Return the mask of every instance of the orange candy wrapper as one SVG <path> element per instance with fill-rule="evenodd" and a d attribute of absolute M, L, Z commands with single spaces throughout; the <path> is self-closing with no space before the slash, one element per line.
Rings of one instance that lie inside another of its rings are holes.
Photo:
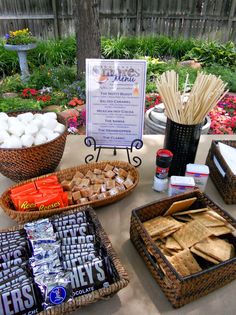
<path fill-rule="evenodd" d="M 39 179 L 34 182 L 28 183 L 11 189 L 11 198 L 16 210 L 21 211 L 48 210 L 51 209 L 64 207 L 68 206 L 68 193 L 64 192 L 62 186 L 58 181 L 57 176 L 54 175 Z"/>

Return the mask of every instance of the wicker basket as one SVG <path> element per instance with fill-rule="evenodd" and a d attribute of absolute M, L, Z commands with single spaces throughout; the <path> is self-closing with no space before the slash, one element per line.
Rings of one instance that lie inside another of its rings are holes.
<path fill-rule="evenodd" d="M 231 170 L 228 166 L 220 152 L 217 145 L 217 141 L 212 141 L 211 147 L 207 156 L 206 163 L 209 167 L 210 171 L 210 176 L 215 185 L 220 193 L 225 203 L 230 204 L 236 204 L 236 175 L 233 174 Z M 223 140 L 225 141 L 219 141 L 225 144 L 236 148 L 236 141 L 229 141 Z"/>
<path fill-rule="evenodd" d="M 236 278 L 236 257 L 192 275 L 184 277 L 180 276 L 155 244 L 143 226 L 142 222 L 163 214 L 170 206 L 173 202 L 193 197 L 197 197 L 198 203 L 196 206 L 208 206 L 222 216 L 236 228 L 236 221 L 220 208 L 203 193 L 198 190 L 194 190 L 194 191 L 163 199 L 157 202 L 152 203 L 139 208 L 132 211 L 130 233 L 130 237 L 134 245 L 143 259 L 155 279 L 173 306 L 176 308 L 180 307 L 200 297 L 205 295 L 218 288 L 223 286 Z M 230 240 L 236 248 L 236 239 L 232 236 Z"/>
<path fill-rule="evenodd" d="M 78 207 L 74 210 L 67 213 L 69 214 L 78 211 L 88 211 L 92 218 L 95 225 L 95 229 L 97 234 L 100 238 L 102 243 L 106 249 L 109 256 L 117 272 L 119 280 L 110 285 L 108 288 L 99 289 L 83 296 L 77 297 L 70 302 L 67 302 L 60 305 L 39 313 L 41 315 L 56 315 L 67 314 L 86 305 L 96 302 L 96 301 L 106 299 L 111 297 L 120 290 L 128 285 L 129 279 L 126 271 L 122 265 L 116 253 L 113 248 L 111 243 L 107 235 L 101 225 L 95 213 L 91 207 Z M 18 227 L 1 230 L 2 231 L 13 231 L 24 226 L 18 226 Z"/>
<path fill-rule="evenodd" d="M 65 128 L 65 131 L 59 136 L 53 140 L 44 144 L 33 146 L 28 148 L 14 149 L 8 149 L 0 148 L 0 173 L 7 177 L 16 182 L 38 176 L 54 171 L 58 165 L 62 157 L 64 150 L 66 140 L 67 132 L 67 128 Z M 65 119 L 61 116 L 57 114 L 57 120 L 66 126 L 67 125 Z M 16 112 L 11 112 L 7 114 L 10 116 L 16 116 L 19 114 L 25 113 L 27 111 L 20 111 Z M 43 113 L 40 111 L 30 111 L 33 113 Z"/>
<path fill-rule="evenodd" d="M 83 164 L 77 167 L 70 168 L 66 169 L 53 173 L 58 176 L 59 181 L 72 179 L 72 178 L 77 170 L 85 174 L 89 170 L 100 169 L 104 169 L 107 163 L 117 167 L 120 167 L 127 171 L 130 171 L 135 180 L 132 186 L 116 195 L 108 197 L 106 199 L 91 201 L 86 203 L 94 207 L 98 207 L 107 205 L 117 201 L 125 197 L 130 193 L 131 193 L 138 183 L 139 179 L 139 174 L 136 168 L 130 164 L 126 162 L 120 161 L 103 161 L 103 162 L 87 164 Z M 38 178 L 33 178 L 33 179 L 21 182 L 16 185 L 9 187 L 2 195 L 0 201 L 0 205 L 2 208 L 11 218 L 19 223 L 22 223 L 37 219 L 47 217 L 56 214 L 60 213 L 66 210 L 70 210 L 78 207 L 78 205 L 72 205 L 65 208 L 60 208 L 42 211 L 16 211 L 10 197 L 10 189 L 32 181 Z M 49 174 L 39 177 L 40 178 L 47 177 Z"/>

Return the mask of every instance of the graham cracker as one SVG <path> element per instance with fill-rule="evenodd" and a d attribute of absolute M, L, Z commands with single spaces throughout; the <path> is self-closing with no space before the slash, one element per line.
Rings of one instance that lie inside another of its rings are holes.
<path fill-rule="evenodd" d="M 202 224 L 198 221 L 196 220 L 191 221 L 191 222 L 184 224 L 183 225 L 179 230 L 172 234 L 173 238 L 184 248 L 189 248 L 203 239 L 211 235 L 212 233 Z"/>
<path fill-rule="evenodd" d="M 205 259 L 206 260 L 211 262 L 215 264 L 219 264 L 221 262 L 219 261 L 218 261 L 207 255 L 198 250 L 193 247 L 189 250 L 191 250 L 191 252 Z"/>
<path fill-rule="evenodd" d="M 227 234 L 232 232 L 232 229 L 228 228 L 230 227 L 225 226 L 215 226 L 211 227 L 208 227 L 209 231 L 211 231 L 214 236 L 217 236 Z"/>
<path fill-rule="evenodd" d="M 165 246 L 167 247 L 165 248 L 177 250 L 182 249 L 181 245 L 173 238 L 174 237 L 169 236 L 168 236 L 166 240 Z"/>
<path fill-rule="evenodd" d="M 197 220 L 203 224 L 204 226 L 209 227 L 213 227 L 213 226 L 217 227 L 221 226 L 225 226 L 225 223 L 223 221 L 216 218 L 207 213 L 197 213 L 193 214 L 189 214 L 193 219 Z"/>
<path fill-rule="evenodd" d="M 174 202 L 164 214 L 164 216 L 171 215 L 174 213 L 179 212 L 177 211 L 182 211 L 189 208 L 197 199 L 197 197 L 193 197 L 193 198 L 186 199 Z"/>
<path fill-rule="evenodd" d="M 172 215 L 175 215 L 173 216 L 179 215 L 177 216 L 181 215 L 192 214 L 201 212 L 205 212 L 208 211 L 208 208 L 201 208 L 199 209 L 195 209 L 189 210 L 178 212 Z"/>
<path fill-rule="evenodd" d="M 214 259 L 222 262 L 231 258 L 234 257 L 235 252 L 234 247 L 233 245 L 223 240 L 216 237 L 209 237 L 194 245 L 194 248 L 210 256 Z"/>
<path fill-rule="evenodd" d="M 168 231 L 171 230 L 179 228 L 183 225 L 182 224 L 170 216 L 166 217 L 159 216 L 159 217 L 154 218 L 143 223 L 143 224 L 150 236 L 154 238 L 154 239 L 158 238 L 162 238 L 166 236 L 162 235 L 167 232 L 167 233 L 166 237 L 168 234 Z"/>
<path fill-rule="evenodd" d="M 169 259 L 170 261 L 176 269 L 181 275 L 185 276 L 196 273 L 202 270 L 201 268 L 191 253 L 190 250 L 186 249 L 178 253 Z"/>

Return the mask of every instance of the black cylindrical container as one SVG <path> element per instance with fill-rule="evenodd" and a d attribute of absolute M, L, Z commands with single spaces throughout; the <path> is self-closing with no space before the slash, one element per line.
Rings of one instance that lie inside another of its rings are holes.
<path fill-rule="evenodd" d="M 170 167 L 173 155 L 174 154 L 170 151 L 165 149 L 161 149 L 157 151 L 156 156 L 156 177 L 163 179 L 167 177 L 168 176 L 169 168 Z"/>
<path fill-rule="evenodd" d="M 166 127 L 164 144 L 164 148 L 169 150 L 173 153 L 173 157 L 169 171 L 169 176 L 176 175 L 180 176 L 184 176 L 187 163 L 194 163 L 195 158 L 200 137 L 201 134 L 202 124 L 190 125 L 186 125 L 177 123 L 167 118 L 167 123 Z"/>

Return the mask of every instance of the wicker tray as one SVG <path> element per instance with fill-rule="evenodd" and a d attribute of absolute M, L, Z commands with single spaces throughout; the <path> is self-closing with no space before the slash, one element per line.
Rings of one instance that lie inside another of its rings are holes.
<path fill-rule="evenodd" d="M 220 193 L 225 203 L 230 204 L 236 204 L 236 175 L 233 174 L 231 170 L 228 166 L 220 152 L 217 146 L 217 141 L 212 141 L 211 147 L 207 156 L 206 163 L 210 169 L 210 176 L 215 185 Z M 236 141 L 229 141 L 225 140 L 223 141 L 219 141 L 225 144 L 236 148 Z M 224 173 L 221 173 L 216 165 L 217 161 Z"/>
<path fill-rule="evenodd" d="M 142 222 L 163 214 L 173 202 L 197 196 L 200 205 L 207 205 L 223 217 L 236 228 L 236 221 L 218 206 L 203 193 L 198 190 L 194 191 L 163 199 L 133 210 L 131 218 L 130 237 L 134 245 L 146 264 L 155 279 L 173 306 L 176 308 L 180 307 L 200 297 L 205 295 L 218 288 L 223 286 L 236 278 L 236 257 L 192 275 L 183 277 L 178 274 L 153 241 L 143 226 Z M 231 241 L 236 248 L 236 238 L 232 236 Z"/>
<path fill-rule="evenodd" d="M 69 168 L 50 174 L 54 174 L 58 176 L 59 182 L 65 179 L 70 180 L 77 170 L 85 174 L 88 170 L 92 170 L 96 168 L 101 169 L 105 168 L 105 165 L 108 163 L 114 166 L 120 167 L 126 170 L 131 172 L 131 174 L 135 179 L 134 184 L 124 191 L 114 196 L 111 196 L 101 200 L 92 201 L 85 203 L 94 207 L 98 207 L 107 205 L 117 201 L 125 197 L 130 193 L 131 193 L 138 183 L 139 179 L 139 174 L 136 168 L 130 164 L 126 162 L 120 161 L 105 161 L 97 163 L 84 164 L 77 167 Z M 70 210 L 78 207 L 78 205 L 72 205 L 67 207 L 41 211 L 16 211 L 10 197 L 10 189 L 32 181 L 38 178 L 33 178 L 34 179 L 27 180 L 10 187 L 3 193 L 0 199 L 0 205 L 2 208 L 11 218 L 19 223 L 22 223 L 37 219 L 47 217 L 56 214 L 60 213 L 66 210 Z M 49 174 L 38 177 L 39 178 L 43 178 L 48 176 Z"/>
<path fill-rule="evenodd" d="M 74 298 L 72 301 L 64 303 L 60 305 L 39 313 L 41 315 L 56 315 L 67 314 L 81 307 L 95 302 L 99 300 L 106 299 L 111 297 L 120 290 L 128 285 L 129 279 L 126 271 L 122 265 L 116 253 L 113 248 L 111 243 L 106 233 L 100 223 L 95 212 L 92 208 L 88 206 L 80 207 L 68 212 L 68 214 L 78 211 L 88 211 L 91 216 L 95 226 L 96 233 L 100 238 L 102 243 L 106 249 L 109 256 L 118 274 L 119 280 L 110 285 L 108 288 L 104 288 L 96 290 L 88 294 L 78 297 Z M 20 226 L 7 229 L 3 229 L 0 231 L 13 231 L 23 227 L 21 224 Z"/>

